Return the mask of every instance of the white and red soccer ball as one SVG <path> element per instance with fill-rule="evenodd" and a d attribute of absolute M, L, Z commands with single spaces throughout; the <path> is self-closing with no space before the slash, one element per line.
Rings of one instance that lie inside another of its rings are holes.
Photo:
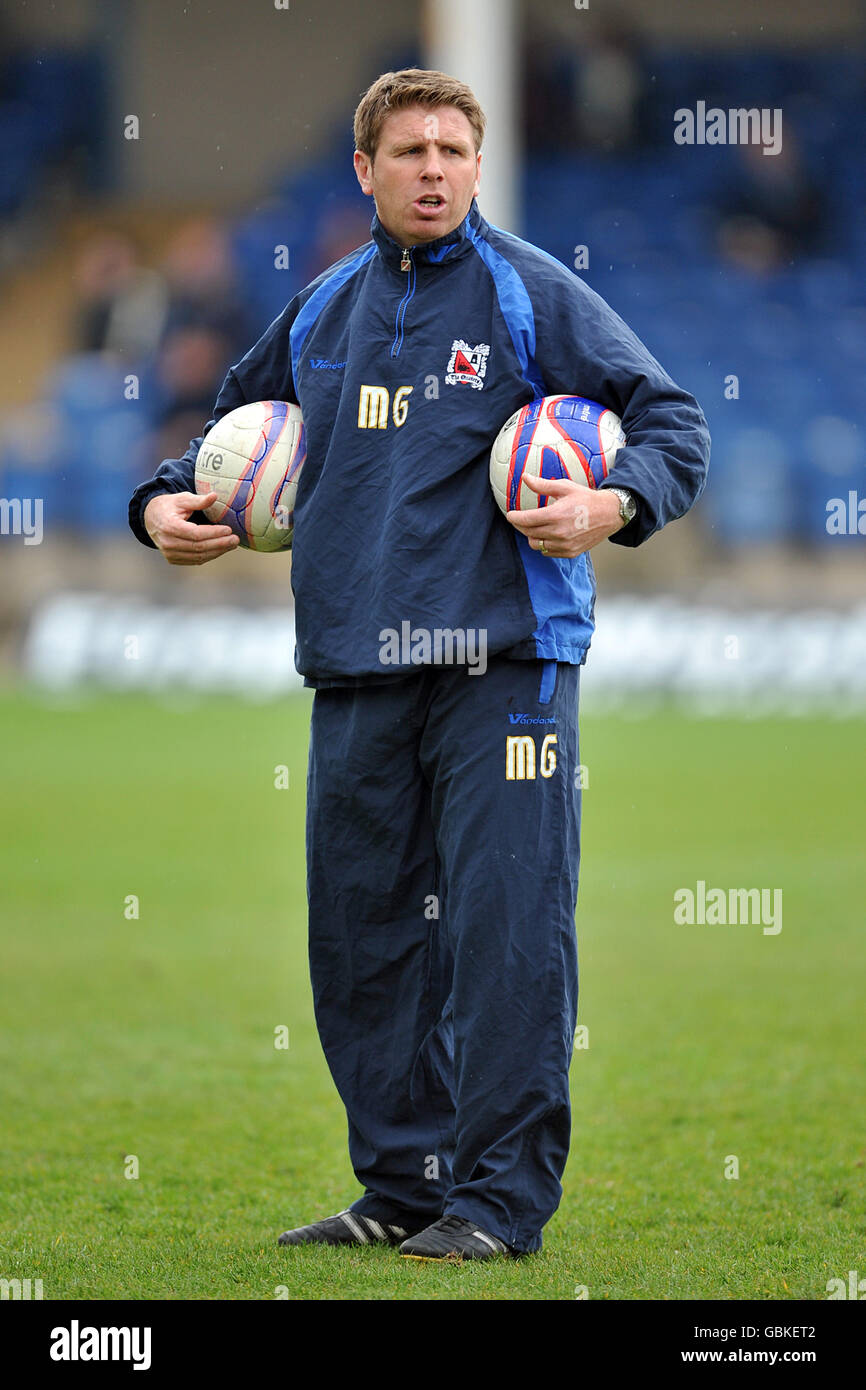
<path fill-rule="evenodd" d="M 246 548 L 259 551 L 275 551 L 291 546 L 295 496 L 306 453 L 305 431 L 299 406 L 282 401 L 262 401 L 241 406 L 223 416 L 206 435 L 196 458 L 195 486 L 198 493 L 216 492 L 219 499 L 204 511 L 210 522 L 229 525 Z"/>
<path fill-rule="evenodd" d="M 502 511 L 531 509 L 547 505 L 550 497 L 535 493 L 523 480 L 526 472 L 547 479 L 568 479 L 595 490 L 608 475 L 618 449 L 626 443 L 619 416 L 595 401 L 576 396 L 556 395 L 536 399 L 513 414 L 499 432 L 491 450 L 489 476 L 494 498 Z"/>

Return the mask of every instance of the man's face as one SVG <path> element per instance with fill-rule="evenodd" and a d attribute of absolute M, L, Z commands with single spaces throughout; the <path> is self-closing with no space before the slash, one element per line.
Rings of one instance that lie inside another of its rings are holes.
<path fill-rule="evenodd" d="M 354 156 L 355 168 L 363 193 L 373 196 L 380 222 L 392 238 L 403 248 L 436 239 L 453 230 L 463 221 L 479 188 L 481 156 L 475 152 L 472 128 L 463 111 L 449 106 L 430 108 L 418 106 L 392 112 L 383 122 L 374 159 L 357 150 Z"/>

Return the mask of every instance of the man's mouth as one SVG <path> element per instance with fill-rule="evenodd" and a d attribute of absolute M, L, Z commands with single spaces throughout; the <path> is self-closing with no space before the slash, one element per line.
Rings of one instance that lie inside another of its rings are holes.
<path fill-rule="evenodd" d="M 445 200 L 439 195 L 434 194 L 427 195 L 415 200 L 417 206 L 427 209 L 435 210 L 444 206 Z"/>

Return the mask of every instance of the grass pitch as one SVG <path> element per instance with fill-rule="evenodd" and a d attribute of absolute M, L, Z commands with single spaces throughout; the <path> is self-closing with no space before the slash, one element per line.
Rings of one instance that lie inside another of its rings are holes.
<path fill-rule="evenodd" d="M 561 1207 L 545 1232 L 545 1250 L 522 1261 L 442 1266 L 401 1260 L 394 1250 L 278 1249 L 278 1232 L 343 1208 L 359 1193 L 347 1160 L 345 1118 L 316 1040 L 306 959 L 303 827 L 309 697 L 258 706 L 215 698 L 188 705 L 105 695 L 64 706 L 21 695 L 2 698 L 2 1181 L 0 1185 L 0 1277 L 42 1279 L 45 1299 L 226 1299 L 825 1299 L 827 1280 L 866 1270 L 863 1027 L 862 849 L 865 722 L 693 720 L 669 711 L 638 719 L 583 717 L 581 758 L 588 768 L 578 926 L 581 975 L 579 1022 L 588 1033 L 572 1064 L 573 1140 Z M 697 885 L 783 890 L 783 930 L 765 935 L 761 925 L 677 925 L 672 895 Z M 274 1047 L 279 1028 L 288 1029 L 288 1048 Z"/>

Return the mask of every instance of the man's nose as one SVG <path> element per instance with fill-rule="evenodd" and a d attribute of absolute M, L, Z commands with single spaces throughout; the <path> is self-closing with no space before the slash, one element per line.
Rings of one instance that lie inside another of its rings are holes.
<path fill-rule="evenodd" d="M 426 151 L 426 156 L 422 173 L 422 177 L 433 178 L 439 178 L 443 177 L 440 159 L 438 151 L 434 146 L 429 146 Z"/>

